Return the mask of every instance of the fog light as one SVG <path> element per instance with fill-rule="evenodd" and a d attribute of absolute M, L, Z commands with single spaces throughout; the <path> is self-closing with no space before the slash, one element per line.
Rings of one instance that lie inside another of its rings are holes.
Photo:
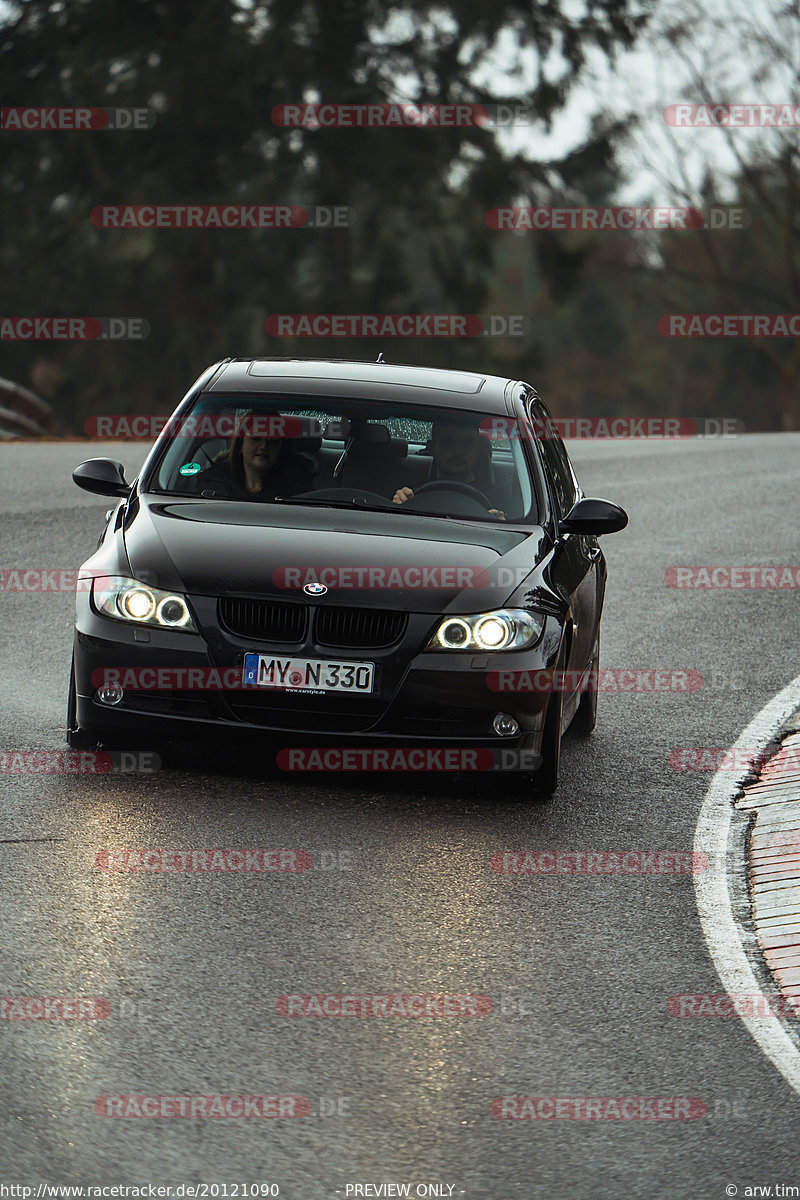
<path fill-rule="evenodd" d="M 118 704 L 122 701 L 124 693 L 122 687 L 117 683 L 111 683 L 98 689 L 95 693 L 95 700 L 99 703 L 108 706 L 113 706 Z"/>
<path fill-rule="evenodd" d="M 492 728 L 497 735 L 503 737 L 512 737 L 517 735 L 520 731 L 520 727 L 518 723 L 512 716 L 502 713 L 495 714 L 492 724 Z"/>

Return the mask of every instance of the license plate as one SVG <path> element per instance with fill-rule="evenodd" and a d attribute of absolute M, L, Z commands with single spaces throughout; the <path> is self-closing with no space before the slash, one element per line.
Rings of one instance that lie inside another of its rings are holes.
<path fill-rule="evenodd" d="M 244 686 L 262 687 L 285 691 L 338 692 L 368 694 L 373 691 L 375 668 L 374 663 L 354 662 L 336 662 L 328 660 L 312 660 L 301 658 L 281 658 L 252 653 L 244 655 L 243 674 Z"/>

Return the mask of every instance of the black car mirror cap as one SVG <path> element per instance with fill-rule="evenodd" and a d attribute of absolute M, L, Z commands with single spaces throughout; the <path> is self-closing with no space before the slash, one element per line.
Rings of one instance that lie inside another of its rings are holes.
<path fill-rule="evenodd" d="M 73 483 L 90 493 L 108 496 L 124 497 L 129 495 L 132 486 L 125 481 L 123 464 L 104 458 L 95 458 L 79 464 L 72 473 Z"/>
<path fill-rule="evenodd" d="M 599 536 L 620 531 L 628 525 L 628 514 L 618 505 L 603 499 L 584 498 L 578 501 L 559 525 L 560 534 L 568 533 L 585 534 Z"/>

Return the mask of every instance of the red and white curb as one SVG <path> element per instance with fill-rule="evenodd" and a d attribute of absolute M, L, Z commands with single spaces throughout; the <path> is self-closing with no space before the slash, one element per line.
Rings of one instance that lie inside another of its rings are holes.
<path fill-rule="evenodd" d="M 800 1017 L 800 734 L 794 733 L 785 740 L 777 754 L 768 761 L 756 781 L 746 787 L 744 796 L 737 801 L 736 808 L 755 813 L 755 825 L 749 838 L 748 875 L 756 935 L 765 957 L 790 1008 Z"/>
<path fill-rule="evenodd" d="M 741 870 L 740 863 L 729 861 L 728 843 L 735 802 L 750 772 L 746 765 L 737 772 L 722 768 L 715 774 L 702 804 L 695 832 L 693 851 L 708 855 L 709 869 L 694 876 L 696 903 L 704 935 L 716 970 L 728 994 L 761 992 L 761 986 L 748 959 L 732 908 L 730 881 L 735 885 Z M 761 1050 L 800 1096 L 800 1051 L 779 1018 L 740 1011 L 739 1015 Z M 800 706 L 800 679 L 799 675 L 770 701 L 750 722 L 731 749 L 742 752 L 743 757 L 776 741 L 780 732 Z M 776 935 L 780 939 L 790 936 L 789 930 L 799 928 L 800 886 L 790 884 L 784 888 L 764 890 L 765 881 L 760 876 L 759 901 L 762 920 L 778 920 L 781 924 L 763 927 L 784 930 Z M 800 806 L 800 787 L 799 783 L 793 799 L 786 801 L 786 821 L 774 812 L 764 816 L 759 832 L 789 832 Z M 778 890 L 786 893 L 776 901 L 773 896 Z"/>

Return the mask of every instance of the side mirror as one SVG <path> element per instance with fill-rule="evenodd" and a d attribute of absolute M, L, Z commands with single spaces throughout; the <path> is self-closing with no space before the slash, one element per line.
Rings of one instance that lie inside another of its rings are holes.
<path fill-rule="evenodd" d="M 82 463 L 72 472 L 72 479 L 76 485 L 89 492 L 105 496 L 123 497 L 130 494 L 130 486 L 124 478 L 124 468 L 122 464 L 105 458 L 96 458 Z"/>
<path fill-rule="evenodd" d="M 625 528 L 628 523 L 627 513 L 619 506 L 606 500 L 584 498 L 576 503 L 565 518 L 560 522 L 559 533 L 591 534 L 597 536 L 617 532 Z"/>

